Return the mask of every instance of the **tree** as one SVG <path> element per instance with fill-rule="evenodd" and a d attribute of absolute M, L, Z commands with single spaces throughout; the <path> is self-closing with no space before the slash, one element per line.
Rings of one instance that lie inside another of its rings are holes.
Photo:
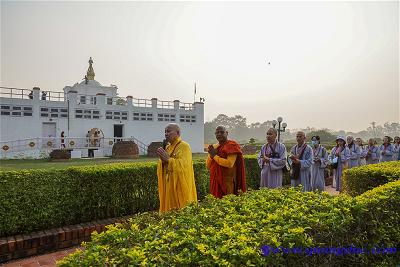
<path fill-rule="evenodd" d="M 307 135 L 309 141 L 313 135 L 314 136 L 318 135 L 320 137 L 320 141 L 323 142 L 334 142 L 336 138 L 337 137 L 328 131 L 324 129 L 322 130 L 316 130 L 312 131 L 307 134 Z"/>
<path fill-rule="evenodd" d="M 116 101 L 116 105 L 122 105 L 122 106 L 126 105 L 127 101 L 121 98 L 118 98 Z"/>
<path fill-rule="evenodd" d="M 204 135 L 206 144 L 216 142 L 214 133 L 216 127 L 220 125 L 225 126 L 229 133 L 229 138 L 236 140 L 243 143 L 247 143 L 249 139 L 260 140 L 265 140 L 267 130 L 272 127 L 272 120 L 268 120 L 264 122 L 255 122 L 248 125 L 246 118 L 240 115 L 237 115 L 230 117 L 224 114 L 220 114 L 210 122 L 206 122 L 204 126 Z M 322 129 L 318 129 L 310 126 L 299 129 L 292 129 L 286 128 L 285 132 L 281 132 L 281 140 L 287 141 L 295 139 L 296 133 L 298 131 L 304 131 L 310 139 L 312 135 L 319 135 L 321 139 L 321 142 L 334 142 L 337 135 L 353 135 L 353 137 L 360 137 L 365 141 L 371 138 L 381 138 L 386 135 L 393 137 L 399 135 L 400 131 L 400 123 L 392 123 L 386 122 L 383 126 L 375 124 L 377 122 L 371 122 L 371 125 L 365 130 L 358 132 L 347 132 L 343 130 L 337 131 L 333 131 L 326 128 Z"/>
<path fill-rule="evenodd" d="M 204 137 L 205 143 L 210 144 L 210 143 L 214 143 L 216 140 L 215 141 L 215 136 L 214 131 L 215 133 L 215 128 L 218 126 L 213 123 L 214 122 L 205 122 L 204 127 Z"/>

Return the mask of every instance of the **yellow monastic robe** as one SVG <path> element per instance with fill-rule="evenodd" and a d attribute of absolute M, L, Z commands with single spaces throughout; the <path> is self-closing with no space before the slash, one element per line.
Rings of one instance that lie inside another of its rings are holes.
<path fill-rule="evenodd" d="M 191 149 L 188 143 L 182 141 L 179 136 L 174 142 L 166 147 L 166 151 L 170 157 L 168 163 L 163 163 L 159 159 L 157 170 L 159 195 L 160 201 L 160 212 L 165 212 L 169 210 L 182 208 L 191 202 L 197 202 L 197 195 L 195 183 Z"/>

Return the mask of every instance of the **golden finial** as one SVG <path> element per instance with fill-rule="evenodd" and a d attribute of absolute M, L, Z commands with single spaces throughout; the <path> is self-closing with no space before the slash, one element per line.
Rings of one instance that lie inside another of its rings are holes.
<path fill-rule="evenodd" d="M 89 62 L 89 67 L 87 71 L 87 75 L 86 76 L 88 80 L 94 80 L 95 74 L 92 64 L 93 64 L 93 61 L 91 57 L 90 58 L 88 62 Z"/>

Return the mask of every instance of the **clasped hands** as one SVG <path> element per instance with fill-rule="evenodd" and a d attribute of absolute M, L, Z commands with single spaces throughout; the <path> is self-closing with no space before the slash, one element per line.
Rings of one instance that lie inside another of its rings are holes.
<path fill-rule="evenodd" d="M 211 158 L 215 158 L 213 157 L 217 155 L 217 151 L 214 147 L 213 145 L 209 145 L 208 148 L 208 153 L 209 153 Z"/>
<path fill-rule="evenodd" d="M 159 148 L 158 148 L 156 152 L 158 156 L 159 156 L 163 163 L 167 163 L 169 160 L 169 156 L 167 152 L 161 147 Z"/>
<path fill-rule="evenodd" d="M 264 154 L 263 156 L 263 160 L 265 163 L 269 163 L 270 162 L 270 158 L 265 156 Z"/>
<path fill-rule="evenodd" d="M 296 164 L 300 164 L 300 160 L 299 160 L 298 156 L 294 155 L 292 155 L 289 157 L 292 161 L 292 163 Z"/>

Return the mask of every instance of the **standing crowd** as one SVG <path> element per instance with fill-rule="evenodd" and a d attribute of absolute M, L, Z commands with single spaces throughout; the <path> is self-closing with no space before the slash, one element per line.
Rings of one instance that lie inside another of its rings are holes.
<path fill-rule="evenodd" d="M 295 187 L 301 184 L 303 191 L 325 191 L 325 168 L 330 167 L 333 172 L 333 187 L 340 192 L 342 188 L 342 173 L 346 169 L 364 165 L 396 160 L 400 160 L 400 137 L 396 136 L 392 145 L 390 137 L 384 136 L 382 145 L 377 146 L 374 139 L 369 139 L 368 145 L 363 145 L 362 139 L 349 136 L 345 137 L 340 135 L 336 137 L 336 144 L 329 153 L 326 148 L 321 145 L 319 136 L 311 136 L 311 145 L 307 145 L 305 133 L 301 131 L 297 132 L 296 137 L 297 144 L 290 149 L 290 155 L 287 156 L 285 145 L 277 141 L 277 129 L 269 128 L 266 135 L 266 142 L 261 148 L 258 158 L 258 164 L 261 170 L 260 188 L 280 188 L 283 184 L 283 172 L 290 172 L 291 186 Z M 165 147 L 158 148 L 157 153 L 160 159 L 157 170 L 160 205 L 160 212 L 181 208 L 192 202 L 197 202 L 197 196 L 194 175 L 191 150 L 189 144 L 183 141 L 180 136 L 181 132 L 179 125 L 172 123 L 165 128 Z M 228 139 L 228 132 L 224 126 L 218 126 L 214 132 L 218 143 L 209 146 L 206 166 L 210 173 L 210 193 L 217 199 L 229 194 L 238 195 L 246 191 L 246 178 L 243 154 L 238 143 Z"/>
<path fill-rule="evenodd" d="M 381 162 L 400 160 L 400 137 L 396 136 L 394 139 L 394 144 L 391 144 L 390 137 L 384 136 L 382 145 L 377 146 L 374 139 L 369 139 L 368 144 L 364 146 L 361 138 L 354 139 L 351 135 L 346 137 L 339 135 L 336 139 L 336 144 L 329 153 L 326 148 L 321 145 L 319 136 L 311 136 L 311 145 L 307 145 L 306 140 L 306 136 L 304 132 L 299 131 L 296 135 L 297 144 L 292 147 L 288 158 L 288 163 L 291 167 L 291 186 L 303 185 L 303 191 L 325 191 L 325 168 L 330 167 L 333 173 L 333 186 L 338 191 L 342 191 L 342 174 L 345 169 Z M 267 142 L 262 147 L 258 158 L 258 162 L 261 169 L 261 178 L 260 187 L 277 188 L 282 187 L 283 172 L 287 171 L 286 160 L 286 147 L 276 139 L 277 133 L 276 129 L 272 128 L 267 131 Z"/>

